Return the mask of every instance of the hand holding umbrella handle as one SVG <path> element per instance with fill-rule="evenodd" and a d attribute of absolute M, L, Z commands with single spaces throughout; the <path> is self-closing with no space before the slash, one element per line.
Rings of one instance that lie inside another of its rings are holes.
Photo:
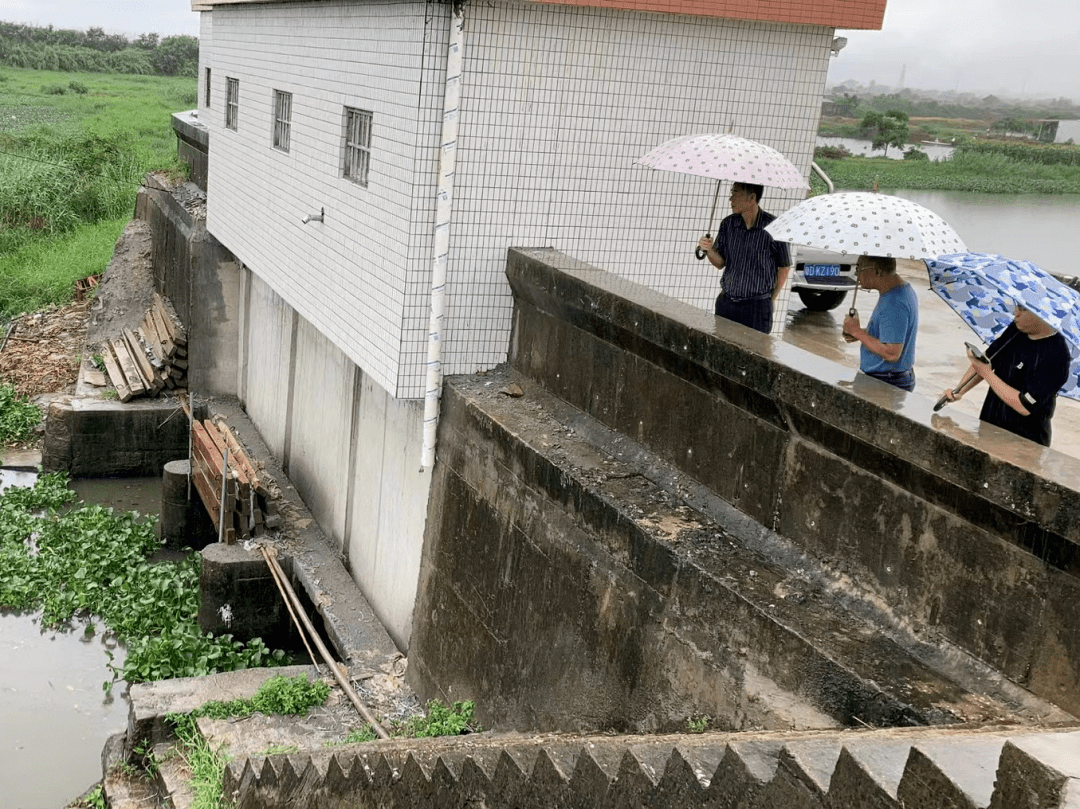
<path fill-rule="evenodd" d="M 700 246 L 696 246 L 694 250 L 694 254 L 696 259 L 700 261 L 704 259 L 707 254 Z M 706 233 L 704 238 L 711 238 L 710 234 Z"/>
<path fill-rule="evenodd" d="M 947 395 L 942 395 L 935 404 L 933 408 L 933 412 L 938 412 L 950 401 Z M 960 392 L 959 388 L 955 388 L 952 392 L 954 396 L 959 394 Z"/>

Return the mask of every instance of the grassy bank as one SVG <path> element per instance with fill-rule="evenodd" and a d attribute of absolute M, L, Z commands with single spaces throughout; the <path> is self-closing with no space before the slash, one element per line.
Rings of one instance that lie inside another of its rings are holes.
<path fill-rule="evenodd" d="M 151 169 L 183 170 L 176 157 L 176 144 L 170 117 L 173 112 L 191 108 L 197 103 L 195 79 L 79 73 L 2 68 L 0 77 L 0 231 L 0 321 L 49 303 L 63 303 L 76 279 L 103 271 L 123 223 L 130 217 L 141 178 Z"/>
<path fill-rule="evenodd" d="M 1001 194 L 1035 193 L 1040 194 L 1080 194 L 1080 148 L 1074 147 L 1076 161 L 1070 165 L 1074 155 L 1059 147 L 1055 154 L 1064 155 L 1055 165 L 1038 146 L 1026 151 L 1016 149 L 1014 143 L 998 148 L 982 145 L 958 148 L 951 160 L 937 162 L 880 158 L 852 157 L 837 159 L 823 158 L 816 160 L 838 188 L 857 190 L 871 190 L 876 182 L 881 189 L 945 190 Z M 815 194 L 824 192 L 825 186 L 816 176 L 811 179 Z"/>

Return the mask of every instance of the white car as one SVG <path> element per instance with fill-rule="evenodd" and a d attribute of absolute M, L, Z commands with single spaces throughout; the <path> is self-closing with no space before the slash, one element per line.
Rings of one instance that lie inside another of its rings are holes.
<path fill-rule="evenodd" d="M 848 292 L 856 288 L 855 264 L 857 255 L 835 253 L 808 247 L 799 246 L 791 248 L 794 271 L 791 288 L 798 294 L 805 308 L 811 311 L 825 311 L 833 309 L 841 304 Z"/>

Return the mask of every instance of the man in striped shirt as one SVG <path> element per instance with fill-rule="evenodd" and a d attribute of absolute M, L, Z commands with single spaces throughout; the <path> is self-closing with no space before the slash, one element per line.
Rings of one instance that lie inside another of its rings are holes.
<path fill-rule="evenodd" d="M 764 228 L 776 218 L 759 207 L 763 186 L 737 182 L 733 184 L 729 200 L 733 213 L 721 222 L 716 238 L 702 237 L 698 245 L 715 267 L 724 271 L 721 281 L 722 291 L 716 301 L 715 314 L 766 333 L 771 331 L 773 304 L 782 289 L 790 270 L 790 259 L 787 244 L 775 241 Z"/>

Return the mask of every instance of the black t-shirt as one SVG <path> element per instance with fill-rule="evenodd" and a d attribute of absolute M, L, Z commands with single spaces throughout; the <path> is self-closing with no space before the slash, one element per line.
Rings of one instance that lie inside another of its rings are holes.
<path fill-rule="evenodd" d="M 982 420 L 1046 446 L 1050 446 L 1051 424 L 1058 391 L 1066 383 L 1071 365 L 1071 357 L 1066 341 L 1059 332 L 1036 341 L 1019 331 L 1014 322 L 986 349 L 994 372 L 1005 382 L 1019 391 L 1020 400 L 1029 412 L 1029 416 L 1023 416 L 1008 405 L 991 389 L 987 393 L 980 415 Z"/>

